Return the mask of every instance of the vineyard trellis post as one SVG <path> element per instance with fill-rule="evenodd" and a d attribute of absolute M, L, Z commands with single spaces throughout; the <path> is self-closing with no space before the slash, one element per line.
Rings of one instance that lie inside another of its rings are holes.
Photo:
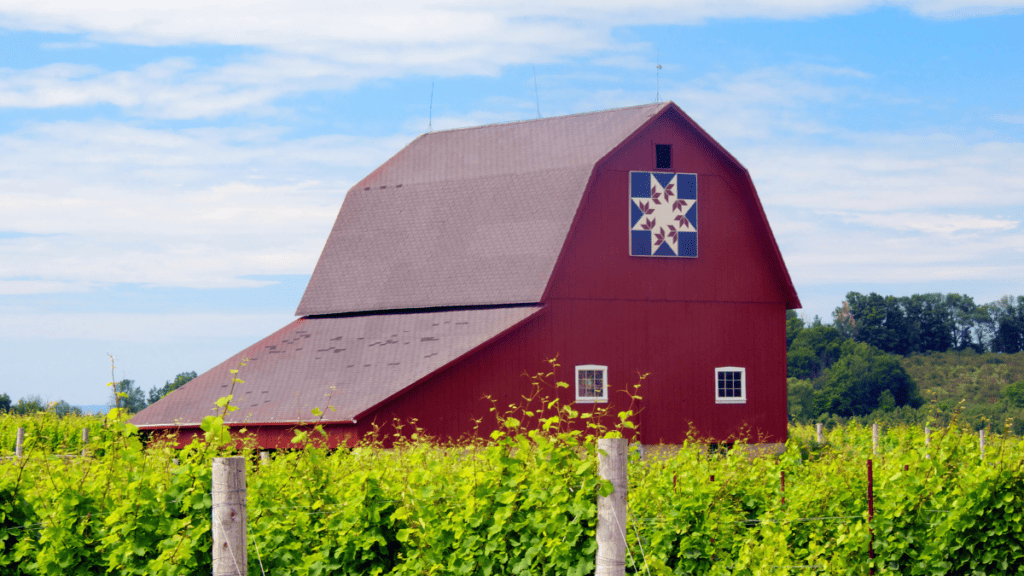
<path fill-rule="evenodd" d="M 823 444 L 824 440 L 823 423 L 816 423 L 816 429 L 817 441 L 819 444 Z"/>
<path fill-rule="evenodd" d="M 625 572 L 627 513 L 627 458 L 628 440 L 621 438 L 606 438 L 598 440 L 598 473 L 601 478 L 611 482 L 614 491 L 607 496 L 598 495 L 597 502 L 598 523 L 596 532 L 597 544 L 595 563 L 595 576 L 623 576 Z"/>
<path fill-rule="evenodd" d="M 15 450 L 15 454 L 17 458 L 21 458 L 23 454 L 23 448 L 25 431 L 23 427 L 19 427 L 17 430 L 16 443 Z"/>
<path fill-rule="evenodd" d="M 984 461 L 985 455 L 985 429 L 981 429 L 979 432 L 979 438 L 980 458 Z"/>
<path fill-rule="evenodd" d="M 87 447 L 89 439 L 89 431 L 88 427 L 83 427 L 82 432 L 82 449 L 81 453 L 82 457 L 87 457 Z"/>
<path fill-rule="evenodd" d="M 213 549 L 212 553 L 213 569 L 213 576 L 245 576 L 247 572 L 247 523 L 245 461 L 245 457 L 231 457 L 229 458 L 214 458 L 212 466 L 212 523 Z"/>
<path fill-rule="evenodd" d="M 867 459 L 867 488 L 868 510 L 868 522 L 869 544 L 868 552 L 869 562 L 869 576 L 874 574 L 874 564 L 873 535 L 874 502 L 873 489 L 873 460 Z"/>
<path fill-rule="evenodd" d="M 872 429 L 873 450 L 873 454 L 878 454 L 879 436 L 879 427 L 878 423 L 874 423 Z"/>

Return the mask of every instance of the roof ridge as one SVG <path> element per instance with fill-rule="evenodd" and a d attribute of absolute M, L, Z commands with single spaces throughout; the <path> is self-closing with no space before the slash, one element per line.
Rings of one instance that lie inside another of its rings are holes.
<path fill-rule="evenodd" d="M 613 112 L 630 110 L 648 107 L 652 107 L 656 109 L 669 105 L 672 101 L 663 101 L 616 108 L 608 108 L 599 110 L 584 112 L 580 112 L 549 117 L 520 120 L 511 120 L 479 125 L 430 131 L 421 134 L 421 137 L 433 134 L 438 134 L 487 128 L 497 126 L 503 126 L 515 124 L 521 124 L 551 120 L 586 116 Z"/>

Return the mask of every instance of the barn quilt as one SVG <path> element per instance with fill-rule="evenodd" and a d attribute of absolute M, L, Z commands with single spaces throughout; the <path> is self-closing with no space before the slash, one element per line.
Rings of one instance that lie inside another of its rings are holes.
<path fill-rule="evenodd" d="M 697 174 L 650 172 L 630 172 L 630 252 L 631 256 L 697 257 L 698 214 L 697 199 Z"/>

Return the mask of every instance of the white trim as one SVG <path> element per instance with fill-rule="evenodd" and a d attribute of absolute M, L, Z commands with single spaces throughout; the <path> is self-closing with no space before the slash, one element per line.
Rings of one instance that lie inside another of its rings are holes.
<path fill-rule="evenodd" d="M 578 403 L 607 403 L 608 399 L 608 370 L 607 366 L 595 365 L 576 365 L 574 371 L 574 381 L 575 401 Z M 600 376 L 602 392 L 601 396 L 580 396 L 580 371 L 588 371 L 595 371 L 600 372 Z"/>
<path fill-rule="evenodd" d="M 716 404 L 737 404 L 746 403 L 746 383 L 745 368 L 741 367 L 719 367 L 715 369 L 714 388 L 714 395 Z M 720 373 L 734 373 L 739 372 L 739 396 L 722 396 L 719 387 Z"/>

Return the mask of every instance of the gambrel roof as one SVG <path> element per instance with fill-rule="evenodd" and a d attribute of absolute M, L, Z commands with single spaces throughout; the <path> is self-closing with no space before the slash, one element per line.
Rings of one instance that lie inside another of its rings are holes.
<path fill-rule="evenodd" d="M 596 163 L 661 111 L 672 105 L 665 103 L 577 115 L 423 134 L 351 189 L 348 194 L 296 313 L 301 316 L 376 310 L 540 302 Z"/>

